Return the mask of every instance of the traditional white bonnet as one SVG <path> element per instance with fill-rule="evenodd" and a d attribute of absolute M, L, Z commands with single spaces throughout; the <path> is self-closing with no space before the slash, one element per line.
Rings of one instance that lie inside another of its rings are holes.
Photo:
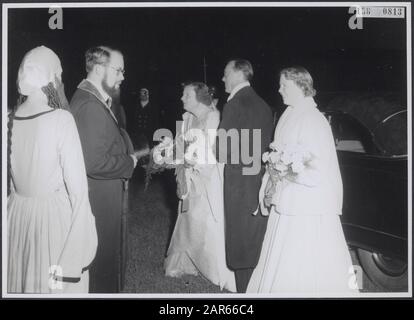
<path fill-rule="evenodd" d="M 34 90 L 38 90 L 46 85 L 50 82 L 54 82 L 56 76 L 61 79 L 62 68 L 58 56 L 50 49 L 44 46 L 40 46 L 31 50 L 24 56 L 18 72 L 18 86 L 19 92 L 23 95 L 30 95 Z"/>

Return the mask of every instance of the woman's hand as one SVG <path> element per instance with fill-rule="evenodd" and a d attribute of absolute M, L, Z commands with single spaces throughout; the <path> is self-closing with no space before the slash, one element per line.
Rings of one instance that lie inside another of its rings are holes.
<path fill-rule="evenodd" d="M 193 168 L 197 163 L 197 162 L 193 160 L 188 158 L 184 158 L 184 167 L 187 168 Z"/>
<path fill-rule="evenodd" d="M 269 178 L 266 185 L 264 193 L 264 197 L 263 202 L 266 208 L 270 208 L 272 204 L 273 195 L 275 194 L 276 188 L 276 184 L 273 182 L 271 177 L 269 177 Z"/>
<path fill-rule="evenodd" d="M 149 154 L 150 152 L 150 150 L 148 146 L 147 145 L 144 149 L 136 150 L 135 150 L 133 154 L 134 154 L 134 155 L 137 159 L 138 160 L 143 157 Z"/>

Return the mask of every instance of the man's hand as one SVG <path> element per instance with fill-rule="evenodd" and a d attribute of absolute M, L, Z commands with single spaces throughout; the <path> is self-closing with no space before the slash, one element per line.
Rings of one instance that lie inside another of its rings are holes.
<path fill-rule="evenodd" d="M 136 154 L 130 154 L 131 159 L 132 157 L 133 163 L 133 167 L 135 168 L 137 164 L 138 160 L 136 156 L 134 155 Z"/>

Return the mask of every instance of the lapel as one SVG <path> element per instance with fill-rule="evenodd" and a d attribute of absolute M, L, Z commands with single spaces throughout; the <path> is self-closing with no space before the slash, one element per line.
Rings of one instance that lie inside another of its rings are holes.
<path fill-rule="evenodd" d="M 251 94 L 253 92 L 253 88 L 250 86 L 245 86 L 235 93 L 235 95 L 227 102 L 229 103 L 234 100 L 236 100 L 242 96 L 244 95 Z"/>
<path fill-rule="evenodd" d="M 242 88 L 225 104 L 224 108 L 228 105 L 233 105 L 237 106 L 239 105 L 238 101 L 239 101 L 241 97 L 252 94 L 254 92 L 252 87 L 251 86 L 247 86 Z"/>
<path fill-rule="evenodd" d="M 102 96 L 96 88 L 92 83 L 85 79 L 78 85 L 78 89 L 79 89 L 83 90 L 93 95 L 101 102 L 102 106 L 105 110 L 111 117 L 116 124 L 117 128 L 118 126 L 118 122 L 114 114 L 111 109 L 107 106 L 106 102 L 103 98 Z"/>
<path fill-rule="evenodd" d="M 95 87 L 89 81 L 85 80 L 84 80 L 78 85 L 78 89 L 83 90 L 93 95 L 101 102 L 102 106 L 103 109 L 109 114 L 110 118 L 114 121 L 115 125 L 119 132 L 122 139 L 120 140 L 122 141 L 127 153 L 132 153 L 134 149 L 131 141 L 126 131 L 119 126 L 116 118 L 112 111 L 108 107 L 106 103 L 101 95 Z"/>

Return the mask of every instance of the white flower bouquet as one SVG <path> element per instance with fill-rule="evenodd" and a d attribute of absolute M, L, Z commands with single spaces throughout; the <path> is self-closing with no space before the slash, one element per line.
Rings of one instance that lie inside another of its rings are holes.
<path fill-rule="evenodd" d="M 176 141 L 168 137 L 164 137 L 159 144 L 152 148 L 149 155 L 149 160 L 145 167 L 146 171 L 145 186 L 145 190 L 148 188 L 152 175 L 158 173 L 162 172 L 167 169 L 173 169 L 177 167 L 180 163 L 180 162 L 177 156 L 177 146 Z"/>
<path fill-rule="evenodd" d="M 313 158 L 310 152 L 306 150 L 299 144 L 287 144 L 280 146 L 276 145 L 274 142 L 270 144 L 270 151 L 266 152 L 262 155 L 262 159 L 266 166 L 269 177 L 265 190 L 264 199 L 264 203 L 266 207 L 270 207 L 273 204 L 272 201 L 273 196 L 276 190 L 276 185 L 284 179 L 287 179 L 294 182 L 298 175 L 308 168 Z"/>
<path fill-rule="evenodd" d="M 187 188 L 184 177 L 185 169 L 189 169 L 196 174 L 199 170 L 199 166 L 206 163 L 206 140 L 201 130 L 190 130 L 185 134 L 181 134 L 177 136 L 175 140 L 168 137 L 164 137 L 159 144 L 154 147 L 150 152 L 149 156 L 149 160 L 145 167 L 146 171 L 145 191 L 149 185 L 152 175 L 170 169 L 175 169 L 178 187 L 178 196 L 179 196 L 186 192 L 181 190 L 187 190 Z"/>

